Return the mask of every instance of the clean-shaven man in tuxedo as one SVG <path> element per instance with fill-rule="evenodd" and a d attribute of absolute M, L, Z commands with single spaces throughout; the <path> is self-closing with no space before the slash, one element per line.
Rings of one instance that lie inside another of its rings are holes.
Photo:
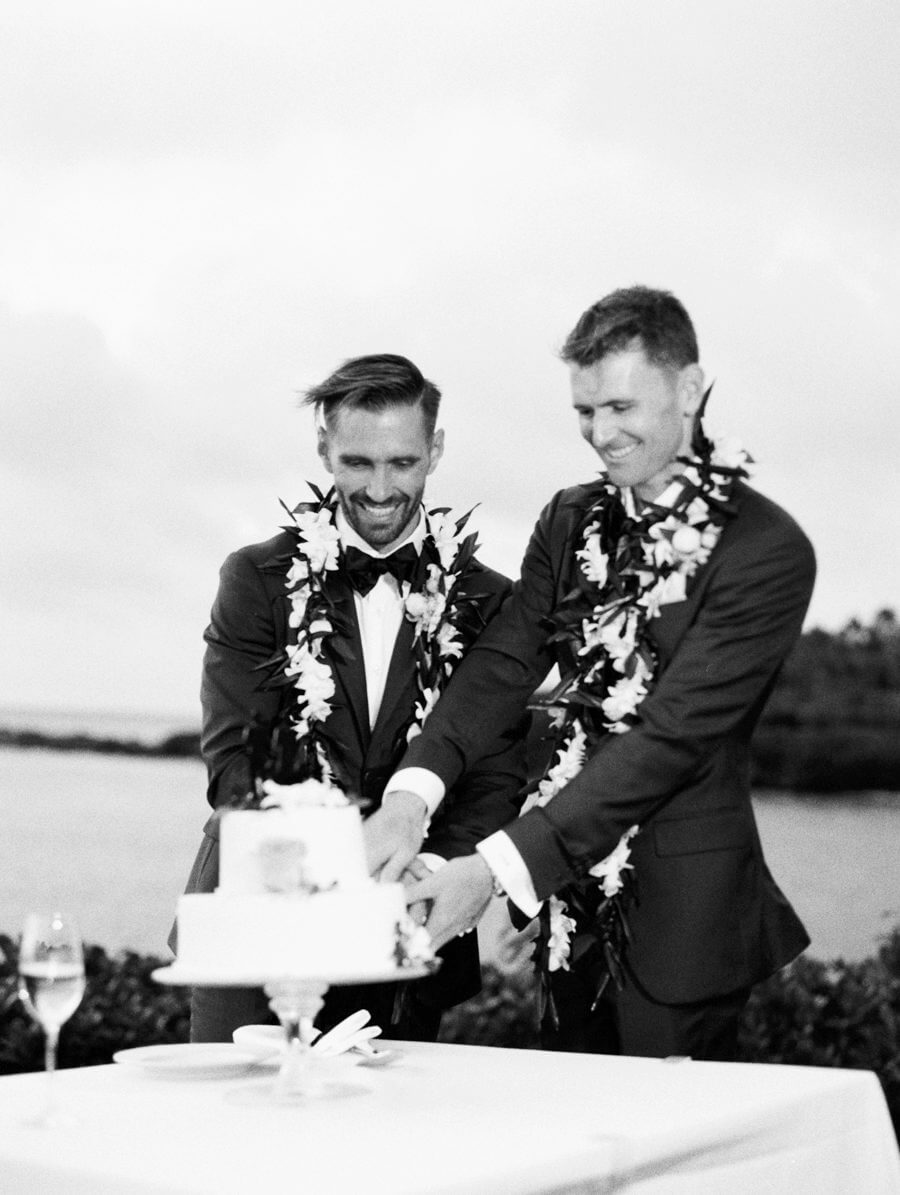
<path fill-rule="evenodd" d="M 202 750 L 209 774 L 208 800 L 216 811 L 243 800 L 261 775 L 282 783 L 324 775 L 377 810 L 387 780 L 422 721 L 426 689 L 447 685 L 447 675 L 496 612 L 511 586 L 507 579 L 479 563 L 465 534 L 454 535 L 454 520 L 423 511 L 425 482 L 443 455 L 443 431 L 435 429 L 441 392 L 407 358 L 388 354 L 350 359 L 305 397 L 316 413 L 319 456 L 333 480 L 334 498 L 303 505 L 294 516 L 309 519 L 302 549 L 309 554 L 297 565 L 298 536 L 287 529 L 264 543 L 242 548 L 225 559 L 208 629 L 202 679 Z M 428 867 L 473 851 L 476 843 L 514 817 L 520 805 L 525 766 L 521 728 L 510 723 L 489 740 L 432 819 L 418 858 L 406 860 L 405 879 L 426 874 Z M 442 1010 L 476 993 L 481 986 L 476 934 L 447 943 L 437 975 L 397 988 L 390 984 L 331 989 L 317 1023 L 325 1029 L 359 1007 L 366 1007 L 388 1036 L 427 1040 L 436 1038 Z M 236 1026 L 270 1019 L 265 996 L 257 989 L 194 988 L 190 1036 L 196 1041 L 230 1040 Z M 186 890 L 210 893 L 218 882 L 218 813 L 210 817 Z M 319 708 L 297 702 L 303 659 L 316 658 L 311 681 Z M 322 588 L 304 589 L 304 578 L 317 569 Z M 322 637 L 322 615 L 332 628 Z"/>
<path fill-rule="evenodd" d="M 433 902 L 428 923 L 436 940 L 448 940 L 477 921 L 493 891 L 505 891 L 521 919 L 543 916 L 546 1010 L 542 1037 L 547 1048 L 717 1059 L 734 1057 L 738 1020 L 752 986 L 794 958 L 809 944 L 806 931 L 767 870 L 750 801 L 750 737 L 778 671 L 800 632 L 814 582 L 815 558 L 806 536 L 788 514 L 744 482 L 746 455 L 707 440 L 700 418 L 707 398 L 694 329 L 682 304 L 669 293 L 636 286 L 609 295 L 582 314 L 560 354 L 570 368 L 572 400 L 581 432 L 602 459 L 605 477 L 558 493 L 540 514 L 510 601 L 468 657 L 403 762 L 406 769 L 389 783 L 390 803 L 365 829 L 371 868 L 389 880 L 417 847 L 423 819 L 475 761 L 489 739 L 514 722 L 554 662 L 561 671 L 560 713 L 566 728 L 556 763 L 522 816 L 410 891 L 411 898 Z M 617 849 L 636 895 L 618 894 L 631 937 L 625 937 L 591 872 Z M 611 970 L 623 984 L 605 980 Z"/>

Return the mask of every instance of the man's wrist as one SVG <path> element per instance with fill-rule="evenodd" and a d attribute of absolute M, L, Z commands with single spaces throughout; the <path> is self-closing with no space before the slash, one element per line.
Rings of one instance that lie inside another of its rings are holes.
<path fill-rule="evenodd" d="M 416 858 L 422 862 L 431 874 L 436 872 L 447 863 L 447 859 L 433 852 L 425 851 L 420 851 Z"/>
<path fill-rule="evenodd" d="M 538 915 L 542 902 L 537 899 L 532 880 L 524 861 L 510 838 L 501 830 L 476 844 L 476 850 L 485 862 L 493 876 L 497 878 L 499 887 L 505 890 L 505 894 L 528 919 Z"/>
<path fill-rule="evenodd" d="M 429 818 L 434 815 L 445 794 L 445 787 L 438 775 L 420 767 L 402 768 L 389 778 L 385 791 L 385 796 L 401 791 L 416 794 L 425 804 Z"/>
<path fill-rule="evenodd" d="M 383 795 L 381 806 L 387 813 L 399 815 L 417 825 L 424 824 L 428 816 L 428 808 L 424 799 L 416 793 L 396 789 Z"/>

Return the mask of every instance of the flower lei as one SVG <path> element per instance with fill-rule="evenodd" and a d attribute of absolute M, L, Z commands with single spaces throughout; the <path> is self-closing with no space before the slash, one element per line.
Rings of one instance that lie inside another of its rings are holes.
<path fill-rule="evenodd" d="M 297 637 L 262 666 L 270 671 L 270 685 L 290 685 L 294 694 L 286 717 L 292 743 L 290 773 L 335 784 L 336 780 L 328 758 L 322 727 L 331 712 L 336 683 L 322 646 L 338 631 L 350 630 L 326 587 L 327 574 L 341 567 L 340 536 L 335 523 L 337 504 L 333 489 L 325 493 L 309 483 L 317 501 L 287 511 L 291 521 L 283 529 L 293 536 L 294 542 L 285 581 L 290 610 L 287 622 Z M 462 595 L 459 583 L 471 567 L 478 546 L 476 533 L 463 534 L 472 511 L 456 519 L 447 507 L 425 511 L 426 531 L 422 551 L 426 564 L 423 588 L 414 590 L 408 581 L 401 584 L 405 618 L 414 624 L 414 651 L 418 697 L 405 734 L 407 741 L 419 733 L 478 627 L 472 616 L 479 598 L 473 594 Z"/>
<path fill-rule="evenodd" d="M 677 458 L 686 466 L 677 479 L 681 490 L 672 507 L 653 505 L 636 517 L 625 516 L 618 488 L 608 481 L 582 518 L 576 555 L 581 576 L 549 619 L 554 629 L 548 643 L 567 646 L 573 661 L 560 683 L 541 705 L 553 715 L 555 755 L 525 807 L 547 804 L 580 770 L 604 735 L 626 733 L 639 720 L 639 709 L 655 678 L 658 660 L 649 628 L 666 604 L 685 600 L 687 581 L 708 559 L 733 509 L 731 498 L 736 479 L 747 476 L 752 459 L 733 441 L 710 441 L 697 423 L 691 457 Z M 542 908 L 534 961 L 542 975 L 580 963 L 593 971 L 597 984 L 595 1006 L 611 976 L 620 988 L 623 981 L 622 961 L 629 935 L 623 907 L 634 881 L 629 844 L 640 828 L 634 824 L 623 834 L 613 852 L 589 869 L 590 882 L 566 889 L 566 898 L 552 895 Z"/>

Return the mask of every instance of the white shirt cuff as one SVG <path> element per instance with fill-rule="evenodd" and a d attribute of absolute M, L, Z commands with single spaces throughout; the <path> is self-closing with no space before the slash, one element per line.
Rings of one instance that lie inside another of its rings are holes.
<path fill-rule="evenodd" d="M 431 873 L 438 871 L 448 860 L 432 852 L 420 852 L 417 858 L 422 861 Z"/>
<path fill-rule="evenodd" d="M 419 767 L 410 767 L 399 770 L 390 779 L 384 793 L 383 801 L 387 799 L 392 792 L 407 791 L 419 796 L 425 804 L 428 820 L 432 817 L 443 799 L 446 789 L 442 780 L 434 773 L 427 769 Z"/>
<path fill-rule="evenodd" d="M 476 848 L 500 883 L 509 898 L 521 911 L 527 917 L 532 918 L 538 915 L 543 902 L 537 899 L 532 879 L 525 863 L 510 837 L 502 831 L 498 831 L 477 844 Z"/>

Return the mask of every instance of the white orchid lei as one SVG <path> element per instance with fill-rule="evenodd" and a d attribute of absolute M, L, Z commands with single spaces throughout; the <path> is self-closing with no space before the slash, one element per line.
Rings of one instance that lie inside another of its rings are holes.
<path fill-rule="evenodd" d="M 406 593 L 404 600 L 405 617 L 414 624 L 414 649 L 417 664 L 416 677 L 419 694 L 413 719 L 406 733 L 407 742 L 419 734 L 458 662 L 477 631 L 470 616 L 474 610 L 473 595 L 462 597 L 458 586 L 459 578 L 470 568 L 477 546 L 477 535 L 472 533 L 465 537 L 463 532 L 472 511 L 456 519 L 448 508 L 436 508 L 425 513 L 427 531 L 422 553 L 435 557 L 427 565 L 427 573 L 423 589 Z"/>
<path fill-rule="evenodd" d="M 275 562 L 288 565 L 285 580 L 289 610 L 290 641 L 261 667 L 269 671 L 269 686 L 290 686 L 293 698 L 287 712 L 287 723 L 292 741 L 288 771 L 297 778 L 312 777 L 334 785 L 337 781 L 329 760 L 322 728 L 332 711 L 336 685 L 324 646 L 338 630 L 347 630 L 343 615 L 326 587 L 327 575 L 341 568 L 342 550 L 336 522 L 337 503 L 333 489 L 326 494 L 310 483 L 317 500 L 289 511 L 290 523 L 283 528 L 295 539 L 290 559 Z M 401 588 L 405 617 L 414 624 L 414 650 L 418 696 L 405 735 L 407 741 L 419 733 L 459 660 L 480 628 L 476 594 L 462 592 L 460 581 L 472 567 L 477 546 L 477 534 L 463 534 L 472 511 L 455 518 L 447 507 L 425 511 L 426 532 L 422 548 L 424 583 L 419 589 L 404 581 Z"/>
<path fill-rule="evenodd" d="M 625 734 L 639 719 L 640 706 L 653 685 L 658 657 L 649 630 L 665 605 L 685 600 L 688 581 L 709 558 L 732 511 L 731 496 L 735 481 L 747 474 L 752 460 L 735 441 L 710 441 L 698 426 L 690 457 L 681 458 L 680 494 L 671 506 L 654 506 L 633 519 L 625 515 L 618 489 L 607 481 L 582 518 L 576 555 L 581 577 L 553 614 L 550 644 L 565 646 L 573 662 L 542 706 L 552 712 L 556 747 L 551 763 L 525 807 L 546 805 L 580 770 L 604 734 Z M 589 879 L 544 902 L 535 954 L 538 970 L 545 974 L 582 962 L 595 968 L 598 999 L 611 976 L 621 986 L 623 953 L 629 936 L 623 908 L 626 885 L 631 882 L 630 842 L 640 829 L 636 824 L 627 829 L 612 853 L 589 869 Z"/>

